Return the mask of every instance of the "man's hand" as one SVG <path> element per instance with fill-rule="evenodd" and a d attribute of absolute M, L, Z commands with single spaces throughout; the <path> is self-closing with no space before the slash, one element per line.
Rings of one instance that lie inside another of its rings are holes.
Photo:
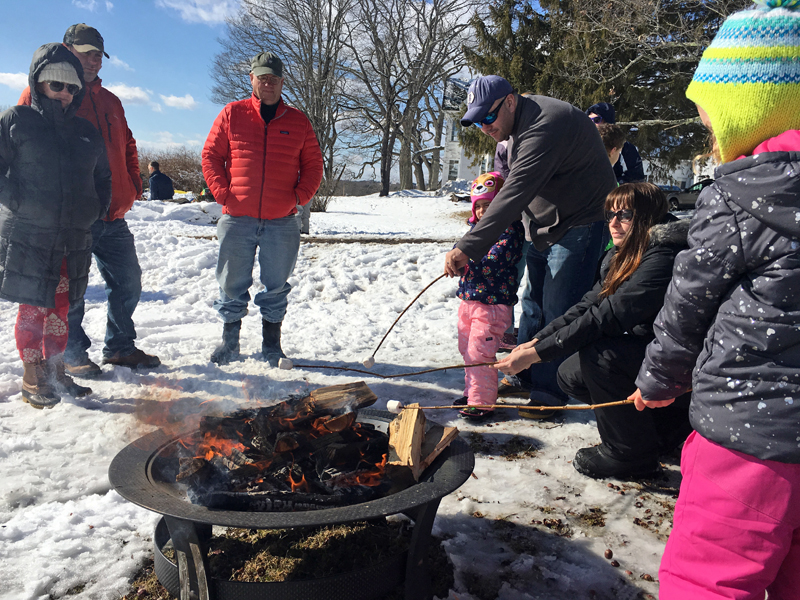
<path fill-rule="evenodd" d="M 494 366 L 507 375 L 513 375 L 541 361 L 535 348 L 532 345 L 528 348 L 523 349 L 519 346 L 513 351 Z"/>
<path fill-rule="evenodd" d="M 537 338 L 532 340 L 524 343 L 517 346 L 511 350 L 511 354 L 532 348 L 533 348 L 539 340 Z"/>
<path fill-rule="evenodd" d="M 627 400 L 633 400 L 635 406 L 638 411 L 642 411 L 646 408 L 658 408 L 667 406 L 671 404 L 675 401 L 675 398 L 657 401 L 645 400 L 642 396 L 640 389 L 637 389 L 634 393 L 629 396 Z"/>
<path fill-rule="evenodd" d="M 455 248 L 446 254 L 444 273 L 449 277 L 455 277 L 460 276 L 461 271 L 468 261 L 467 255 L 458 248 Z"/>

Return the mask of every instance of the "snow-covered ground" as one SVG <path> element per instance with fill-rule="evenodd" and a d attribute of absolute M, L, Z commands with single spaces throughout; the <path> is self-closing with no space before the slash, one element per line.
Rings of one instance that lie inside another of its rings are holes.
<path fill-rule="evenodd" d="M 162 358 L 163 366 L 147 374 L 105 365 L 102 380 L 89 382 L 95 393 L 81 400 L 66 398 L 52 410 L 36 411 L 21 401 L 22 368 L 13 337 L 17 305 L 0 303 L 0 599 L 119 599 L 152 549 L 152 531 L 158 516 L 125 501 L 109 487 L 108 463 L 121 448 L 151 430 L 154 403 L 180 400 L 187 407 L 212 399 L 233 406 L 273 402 L 314 387 L 364 380 L 379 397 L 377 409 L 390 400 L 445 405 L 463 394 L 463 370 L 451 370 L 400 379 L 383 379 L 341 371 L 308 369 L 276 370 L 258 360 L 261 328 L 257 309 L 245 317 L 242 332 L 243 361 L 219 368 L 207 360 L 221 333 L 221 322 L 211 306 L 218 289 L 214 278 L 217 250 L 214 222 L 221 212 L 216 204 L 202 203 L 139 202 L 128 216 L 143 271 L 144 292 L 135 315 L 139 347 Z M 430 412 L 429 419 L 458 426 L 477 452 L 474 476 L 441 503 L 435 527 L 457 571 L 451 600 L 536 600 L 571 598 L 630 599 L 657 595 L 657 569 L 669 528 L 679 475 L 673 463 L 662 481 L 631 484 L 592 480 L 579 475 L 570 464 L 577 449 L 600 442 L 590 411 L 569 411 L 552 423 L 519 419 L 514 410 L 501 410 L 495 423 L 465 423 L 454 410 Z M 426 193 L 404 192 L 387 197 L 335 198 L 327 213 L 311 214 L 312 241 L 302 243 L 283 331 L 283 349 L 298 363 L 359 367 L 407 303 L 443 270 L 443 256 L 466 229 L 464 218 L 469 205 Z M 456 280 L 443 280 L 434 285 L 399 322 L 377 354 L 376 373 L 389 374 L 458 364 Z M 87 295 L 86 331 L 94 342 L 89 355 L 99 363 L 105 326 L 104 284 L 93 266 Z M 610 548 L 618 567 L 603 555 Z M 435 239 L 441 242 L 413 243 L 414 239 Z"/>

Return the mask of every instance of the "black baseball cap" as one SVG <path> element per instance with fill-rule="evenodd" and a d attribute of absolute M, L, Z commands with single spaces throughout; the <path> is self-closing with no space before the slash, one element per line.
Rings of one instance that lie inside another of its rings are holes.
<path fill-rule="evenodd" d="M 70 26 L 67 30 L 64 36 L 63 43 L 74 47 L 79 52 L 99 51 L 103 53 L 106 58 L 110 58 L 104 49 L 104 42 L 103 38 L 95 28 L 89 26 L 84 23 L 81 23 Z"/>

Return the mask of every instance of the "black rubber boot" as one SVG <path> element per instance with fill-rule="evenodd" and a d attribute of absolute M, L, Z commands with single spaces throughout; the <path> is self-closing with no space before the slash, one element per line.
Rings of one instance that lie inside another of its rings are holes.
<path fill-rule="evenodd" d="M 215 363 L 219 365 L 224 365 L 239 359 L 239 341 L 241 326 L 241 320 L 224 323 L 222 344 L 215 348 L 210 358 L 211 362 Z"/>
<path fill-rule="evenodd" d="M 76 398 L 86 396 L 92 393 L 91 388 L 76 383 L 65 371 L 65 365 L 63 361 L 63 356 L 59 356 L 47 360 L 50 382 L 57 393 L 70 395 Z"/>
<path fill-rule="evenodd" d="M 660 472 L 659 464 L 656 456 L 650 456 L 630 458 L 626 460 L 620 457 L 615 456 L 612 450 L 602 442 L 599 446 L 579 449 L 573 460 L 573 467 L 582 474 L 595 479 L 615 478 L 625 480 L 652 477 Z"/>
<path fill-rule="evenodd" d="M 287 358 L 282 350 L 280 343 L 282 322 L 274 323 L 262 319 L 262 334 L 263 338 L 262 345 L 262 354 L 263 360 L 267 361 L 272 367 L 277 367 L 280 358 Z"/>

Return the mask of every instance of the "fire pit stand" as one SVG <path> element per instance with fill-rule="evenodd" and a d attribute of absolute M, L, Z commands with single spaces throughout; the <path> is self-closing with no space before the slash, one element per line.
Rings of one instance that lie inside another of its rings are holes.
<path fill-rule="evenodd" d="M 424 600 L 432 597 L 426 562 L 433 522 L 441 499 L 462 485 L 474 469 L 474 456 L 467 443 L 457 438 L 434 462 L 415 485 L 391 495 L 354 505 L 299 512 L 256 512 L 217 510 L 190 503 L 183 489 L 174 482 L 174 470 L 162 454 L 179 440 L 158 431 L 141 438 L 120 451 L 111 463 L 108 476 L 112 485 L 126 500 L 165 516 L 156 525 L 154 539 L 156 576 L 171 594 L 183 600 L 377 600 L 404 582 L 406 600 Z M 208 562 L 208 547 L 213 525 L 258 529 L 308 528 L 381 518 L 394 514 L 404 514 L 414 522 L 408 551 L 367 568 L 323 578 L 302 581 L 255 583 L 225 581 L 210 577 Z M 365 409 L 359 411 L 358 421 L 372 424 L 385 431 L 394 415 L 385 411 Z M 163 548 L 171 538 L 178 564 L 173 563 L 164 556 Z"/>

